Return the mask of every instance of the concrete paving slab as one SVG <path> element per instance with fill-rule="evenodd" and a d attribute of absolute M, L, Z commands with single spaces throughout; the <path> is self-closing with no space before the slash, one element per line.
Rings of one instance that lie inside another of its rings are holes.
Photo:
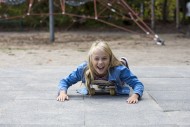
<path fill-rule="evenodd" d="M 16 78 L 15 76 L 15 78 L 1 77 L 0 76 L 1 85 L 0 90 L 5 90 L 3 91 L 10 90 L 22 90 L 23 87 L 26 86 L 26 85 L 28 81 L 20 78 Z"/>
<path fill-rule="evenodd" d="M 143 126 L 150 125 L 173 125 L 171 122 L 171 121 L 168 116 L 164 113 L 159 111 L 146 111 L 146 115 L 144 115 L 144 112 L 139 112 L 133 111 L 126 113 L 127 112 L 114 111 L 118 113 L 113 113 L 113 110 L 109 112 L 101 112 L 97 110 L 92 114 L 90 113 L 86 113 L 86 118 L 85 123 L 87 126 L 90 125 L 95 125 L 99 126 L 104 125 L 113 125 L 117 126 L 124 125 L 145 125 Z"/>
<path fill-rule="evenodd" d="M 113 111 L 114 108 L 114 111 L 119 111 L 128 113 L 129 112 L 132 110 L 133 111 L 139 112 L 143 111 L 143 112 L 148 110 L 157 111 L 162 111 L 162 110 L 158 104 L 153 100 L 151 98 L 147 92 L 144 92 L 142 100 L 139 101 L 138 105 L 132 105 L 127 103 L 126 101 L 129 96 L 120 96 L 100 95 L 97 96 L 97 95 L 90 97 L 84 96 L 86 106 L 90 107 L 91 110 L 106 111 Z M 102 108 L 102 107 L 106 107 L 107 108 Z"/>
<path fill-rule="evenodd" d="M 176 122 L 178 126 L 179 125 L 181 127 L 189 127 L 190 125 L 190 119 L 189 121 L 190 115 L 190 111 L 174 111 L 172 112 L 171 112 L 166 113 L 170 116 L 171 120 Z"/>
<path fill-rule="evenodd" d="M 190 111 L 190 105 L 189 100 L 173 100 L 175 101 L 169 100 L 158 100 L 157 102 L 161 108 L 162 108 L 164 112 L 168 112 L 179 111 Z"/>
<path fill-rule="evenodd" d="M 83 103 L 79 100 L 78 99 L 77 103 L 74 101 L 70 101 L 66 102 L 63 106 L 63 103 L 57 102 L 54 100 L 16 100 L 4 110 L 1 112 L 1 116 L 0 123 L 3 124 L 39 124 L 46 125 L 44 124 L 55 125 L 67 125 L 71 124 L 80 125 L 84 125 L 84 103 Z"/>
<path fill-rule="evenodd" d="M 42 124 L 44 125 L 40 124 L 21 124 L 23 125 L 19 124 L 0 124 L 0 127 L 63 127 L 62 125 L 53 124 L 49 125 L 51 124 Z M 64 125 L 64 127 L 82 127 L 86 127 L 84 125 L 72 124 L 74 125 L 68 124 L 70 125 Z"/>
<path fill-rule="evenodd" d="M 172 67 L 168 66 L 168 67 L 159 66 L 157 67 L 134 67 L 136 68 L 131 67 L 132 72 L 137 75 L 138 75 L 139 78 L 166 78 L 186 78 L 184 77 L 189 78 L 190 76 L 190 67 L 174 67 L 176 66 Z"/>
<path fill-rule="evenodd" d="M 140 80 L 144 83 L 146 91 L 184 91 L 185 88 L 186 91 L 190 91 L 190 78 L 140 78 Z"/>
<path fill-rule="evenodd" d="M 126 97 L 122 96 L 116 96 L 115 98 L 107 96 L 103 97 L 98 96 L 94 96 L 85 100 L 87 109 L 86 118 L 86 125 L 88 126 L 92 125 L 97 126 L 105 125 L 106 126 L 120 126 L 124 125 L 131 126 L 137 126 L 137 125 L 141 126 L 156 125 L 161 123 L 162 127 L 164 125 L 172 125 L 171 121 L 167 114 L 163 113 L 162 109 L 159 106 L 154 100 L 153 101 L 146 91 L 143 96 L 143 99 L 136 105 L 127 104 L 125 100 L 126 100 Z M 145 113 L 146 110 L 146 116 L 141 116 L 145 114 Z"/>
<path fill-rule="evenodd" d="M 190 109 L 190 97 L 189 99 L 190 94 L 189 91 L 148 91 L 148 92 L 155 100 L 163 109 L 165 111 L 180 111 L 178 110 L 185 111 L 189 111 Z"/>
<path fill-rule="evenodd" d="M 51 126 L 56 127 L 60 126 L 69 127 L 113 127 L 117 126 L 124 127 L 124 126 L 131 127 L 186 127 L 190 126 L 189 120 L 190 116 L 189 110 L 190 105 L 189 100 L 189 94 L 190 68 L 188 67 L 131 67 L 133 71 L 143 82 L 145 86 L 145 91 L 142 100 L 137 104 L 133 105 L 125 103 L 128 96 L 113 96 L 107 95 L 85 96 L 76 93 L 76 89 L 80 88 L 80 82 L 70 88 L 68 92 L 70 100 L 63 103 L 56 101 L 57 91 L 57 86 L 60 80 L 67 75 L 74 69 L 77 67 L 73 66 L 66 66 L 62 67 L 52 66 L 33 66 L 29 68 L 0 68 L 0 113 L 0 126 L 5 127 L 17 127 L 27 126 L 32 127 Z"/>
<path fill-rule="evenodd" d="M 151 96 L 157 100 L 174 100 L 172 101 L 179 100 L 190 100 L 189 95 L 190 97 L 190 95 L 189 91 L 151 91 L 147 92 L 152 95 Z"/>
<path fill-rule="evenodd" d="M 62 125 L 50 125 L 46 124 L 42 125 L 36 124 L 26 124 L 22 125 L 12 124 L 13 125 L 0 124 L 1 127 L 45 127 L 43 126 L 49 127 L 53 127 L 51 126 L 56 127 L 63 127 Z M 127 127 L 187 127 L 189 126 L 184 126 L 170 125 L 157 125 L 153 124 L 155 125 L 127 125 Z M 115 127 L 115 125 L 103 125 L 99 126 L 95 125 L 90 125 L 87 127 Z M 76 125 L 72 124 L 74 125 L 64 125 L 64 127 L 85 127 L 86 126 L 80 125 Z M 119 127 L 126 127 L 126 125 L 119 125 Z"/>
<path fill-rule="evenodd" d="M 152 86 L 163 85 L 167 85 L 165 86 L 170 85 L 174 85 L 172 84 L 179 85 L 189 85 L 190 81 L 190 78 L 180 78 L 182 77 L 175 78 L 165 77 L 162 77 L 158 78 L 139 78 L 143 81 L 147 83 L 145 85 L 147 86 L 148 84 L 148 88 L 151 84 Z"/>

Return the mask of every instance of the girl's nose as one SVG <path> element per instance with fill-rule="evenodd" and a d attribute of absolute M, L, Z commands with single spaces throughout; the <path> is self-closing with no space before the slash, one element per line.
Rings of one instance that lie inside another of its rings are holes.
<path fill-rule="evenodd" d="M 100 64 L 104 62 L 100 59 L 98 62 Z"/>

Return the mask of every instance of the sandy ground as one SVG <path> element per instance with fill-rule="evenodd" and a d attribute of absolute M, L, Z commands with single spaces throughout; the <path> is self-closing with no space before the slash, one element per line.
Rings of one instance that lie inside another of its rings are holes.
<path fill-rule="evenodd" d="M 0 33 L 0 68 L 9 67 L 23 66 L 23 67 L 43 65 L 46 66 L 52 66 L 77 65 L 86 60 L 88 50 L 92 43 L 97 40 L 104 40 L 108 42 L 113 50 L 114 54 L 118 57 L 124 56 L 128 58 L 130 66 L 190 66 L 190 38 L 186 38 L 182 35 L 178 34 L 159 34 L 160 37 L 165 40 L 165 46 L 156 45 L 154 41 L 150 39 L 140 35 L 134 35 L 123 32 L 78 32 L 55 32 L 55 42 L 50 44 L 49 39 L 49 32 L 32 32 L 28 33 L 20 32 L 22 33 L 11 32 L 7 33 L 3 32 Z"/>

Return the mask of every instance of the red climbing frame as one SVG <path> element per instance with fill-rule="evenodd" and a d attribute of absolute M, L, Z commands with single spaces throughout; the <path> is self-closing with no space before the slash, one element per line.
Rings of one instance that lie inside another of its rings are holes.
<path fill-rule="evenodd" d="M 82 3 L 88 2 L 92 1 L 94 5 L 94 15 L 80 15 L 68 13 L 67 14 L 66 9 L 65 7 L 67 2 L 69 2 L 69 0 L 64 0 L 60 0 L 60 4 L 62 12 L 61 12 L 61 14 L 69 16 L 83 18 L 96 20 L 100 22 L 104 23 L 131 33 L 136 33 L 135 31 L 128 29 L 125 27 L 114 24 L 103 19 L 102 19 L 104 12 L 108 10 L 122 17 L 123 18 L 124 16 L 126 20 L 127 19 L 134 21 L 141 30 L 149 37 L 155 40 L 157 45 L 164 45 L 164 41 L 159 38 L 159 37 L 138 15 L 126 2 L 125 0 L 71 0 L 70 1 L 74 2 L 74 1 L 78 2 L 83 1 Z M 37 14 L 31 13 L 31 11 L 33 4 L 34 0 L 29 0 L 28 12 L 24 16 L 20 16 L 21 17 L 24 18 L 22 17 L 33 15 L 50 15 L 50 14 L 49 13 Z M 7 17 L 4 19 L 11 19 L 18 18 L 19 16 L 14 16 L 16 17 Z M 55 15 L 60 14 L 60 13 L 53 13 L 51 15 Z M 97 8 L 99 7 L 96 6 L 102 6 L 101 10 Z"/>

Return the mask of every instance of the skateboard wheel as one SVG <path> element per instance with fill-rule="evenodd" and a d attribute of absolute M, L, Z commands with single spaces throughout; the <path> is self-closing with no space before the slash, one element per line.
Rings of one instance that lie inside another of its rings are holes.
<path fill-rule="evenodd" d="M 112 88 L 110 90 L 110 95 L 113 95 L 111 96 L 115 95 L 115 90 L 116 89 Z"/>
<path fill-rule="evenodd" d="M 91 95 L 95 95 L 95 89 L 93 88 L 91 88 Z"/>

